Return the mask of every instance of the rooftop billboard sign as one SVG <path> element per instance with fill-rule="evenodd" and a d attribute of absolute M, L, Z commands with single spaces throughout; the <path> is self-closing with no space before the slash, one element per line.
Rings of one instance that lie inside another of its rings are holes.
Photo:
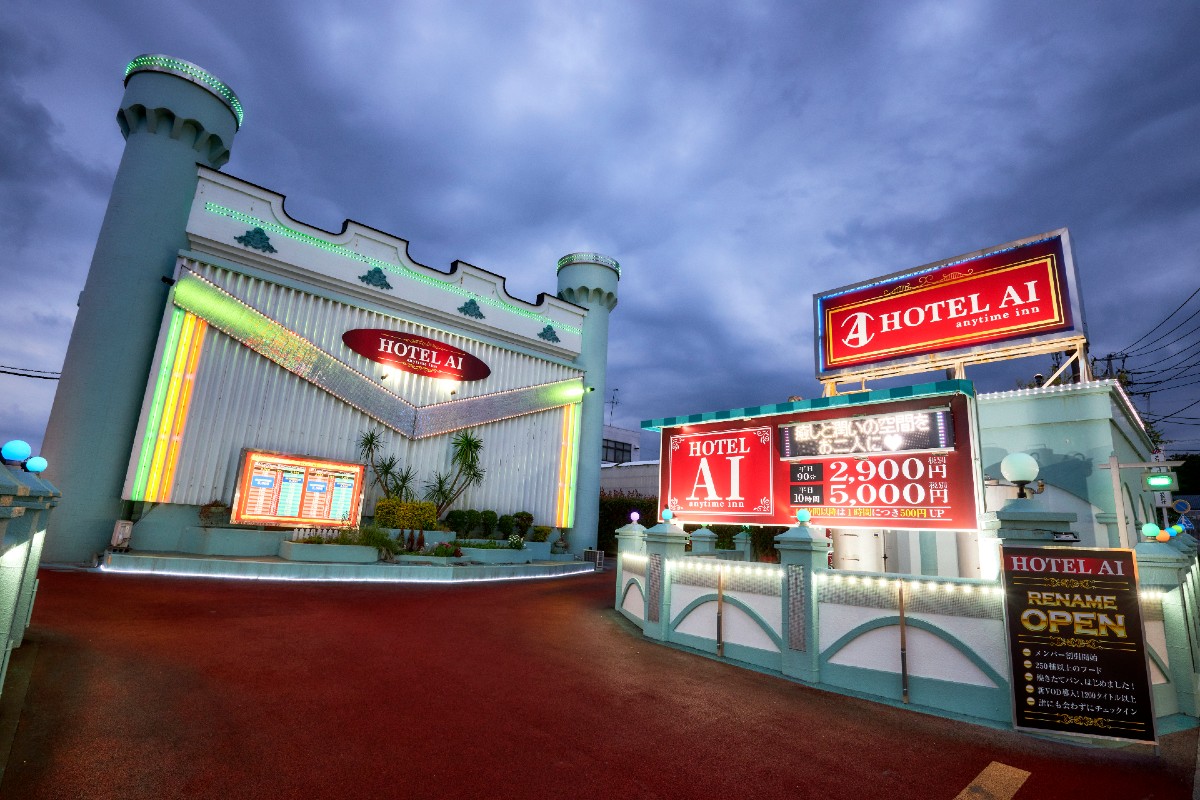
<path fill-rule="evenodd" d="M 900 374 L 941 368 L 988 351 L 1083 337 L 1085 330 L 1068 231 L 1060 230 L 819 294 L 814 297 L 817 378 L 824 380 L 877 373 Z"/>

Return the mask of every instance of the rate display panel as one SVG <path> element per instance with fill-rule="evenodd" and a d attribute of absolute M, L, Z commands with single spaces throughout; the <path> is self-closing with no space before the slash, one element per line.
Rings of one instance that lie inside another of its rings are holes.
<path fill-rule="evenodd" d="M 930 370 L 948 359 L 1031 343 L 1051 342 L 1085 334 L 1082 307 L 1078 300 L 1077 279 L 1066 229 L 814 295 L 817 375 L 819 379 L 869 374 L 882 368 L 894 372 Z"/>
<path fill-rule="evenodd" d="M 1135 560 L 1133 550 L 1060 548 L 1004 548 L 1002 552 L 1015 724 L 1018 728 L 1156 743 L 1155 721 L 1146 656 Z"/>
<path fill-rule="evenodd" d="M 679 521 L 709 524 L 795 525 L 797 510 L 808 509 L 813 526 L 932 530 L 972 530 L 978 527 L 979 492 L 972 452 L 973 415 L 966 395 L 955 394 L 830 409 L 805 410 L 736 421 L 712 421 L 662 429 L 660 496 Z"/>
<path fill-rule="evenodd" d="M 243 452 L 242 465 L 231 511 L 231 523 L 287 527 L 357 527 L 360 521 L 363 492 L 364 466 L 359 464 L 248 450 Z"/>

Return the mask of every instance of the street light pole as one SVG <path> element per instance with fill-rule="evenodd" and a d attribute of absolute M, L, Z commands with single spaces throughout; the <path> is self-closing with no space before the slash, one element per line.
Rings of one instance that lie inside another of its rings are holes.
<path fill-rule="evenodd" d="M 1120 469 L 1127 468 L 1135 468 L 1150 469 L 1164 467 L 1173 467 L 1183 465 L 1183 461 L 1134 462 L 1128 463 L 1120 463 L 1117 456 L 1114 452 L 1110 457 L 1108 463 L 1099 465 L 1099 469 L 1107 469 L 1111 471 L 1115 505 L 1115 510 L 1118 520 L 1118 529 L 1122 547 L 1127 548 L 1131 547 L 1125 514 L 1125 508 L 1120 477 Z"/>

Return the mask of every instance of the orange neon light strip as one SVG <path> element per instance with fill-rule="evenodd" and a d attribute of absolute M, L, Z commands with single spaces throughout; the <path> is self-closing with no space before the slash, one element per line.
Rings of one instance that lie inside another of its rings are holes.
<path fill-rule="evenodd" d="M 195 329 L 193 333 L 191 347 L 187 355 L 185 372 L 180 389 L 180 396 L 177 402 L 177 410 L 169 441 L 169 449 L 161 482 L 160 501 L 168 503 L 178 462 L 179 450 L 185 427 L 195 382 L 195 376 L 204 340 L 207 324 L 204 320 L 197 318 Z"/>
<path fill-rule="evenodd" d="M 576 420 L 579 404 L 573 403 L 563 407 L 562 446 L 560 457 L 556 527 L 570 527 L 573 522 L 574 482 L 576 462 Z"/>
<path fill-rule="evenodd" d="M 159 502 L 159 493 L 162 483 L 161 479 L 169 444 L 170 435 L 173 425 L 179 390 L 183 380 L 186 367 L 186 358 L 182 355 L 190 349 L 192 336 L 195 328 L 196 317 L 189 313 L 185 318 L 176 349 L 172 356 L 172 367 L 162 415 L 155 443 L 154 455 L 151 462 L 146 491 L 146 500 L 150 502 Z"/>

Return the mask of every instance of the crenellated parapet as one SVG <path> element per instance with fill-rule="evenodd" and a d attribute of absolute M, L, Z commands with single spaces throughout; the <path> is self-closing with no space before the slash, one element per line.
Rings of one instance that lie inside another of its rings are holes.
<path fill-rule="evenodd" d="M 136 57 L 127 67 L 125 81 L 126 91 L 116 118 L 125 140 L 138 134 L 160 135 L 179 141 L 197 153 L 201 161 L 216 169 L 228 161 L 233 138 L 245 116 L 242 106 L 233 90 L 203 69 L 186 61 L 165 56 L 149 54 Z M 197 92 L 190 87 L 197 87 L 205 91 Z"/>
<path fill-rule="evenodd" d="M 196 151 L 203 162 L 217 169 L 230 159 L 230 145 L 218 135 L 209 131 L 196 119 L 180 117 L 169 108 L 147 108 L 139 103 L 118 109 L 117 121 L 124 138 L 128 140 L 130 136 L 142 133 L 154 135 L 165 135 L 172 139 L 181 141 Z"/>
<path fill-rule="evenodd" d="M 616 260 L 598 253 L 572 253 L 558 260 L 558 272 L 559 298 L 589 308 L 601 308 L 610 311 L 617 305 L 617 285 L 620 275 L 620 265 Z"/>

